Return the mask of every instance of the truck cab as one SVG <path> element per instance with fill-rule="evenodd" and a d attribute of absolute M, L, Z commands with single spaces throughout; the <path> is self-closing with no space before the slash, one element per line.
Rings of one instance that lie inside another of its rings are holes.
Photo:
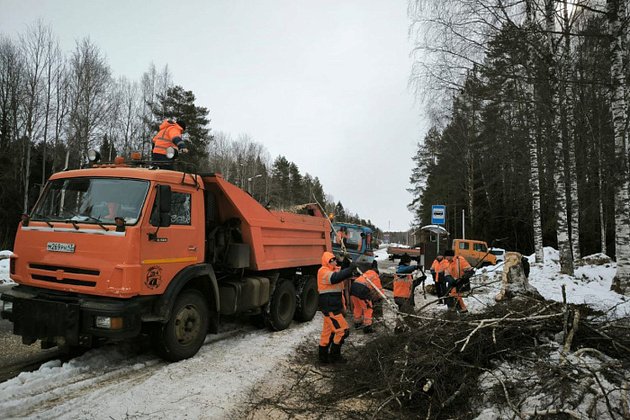
<path fill-rule="evenodd" d="M 372 245 L 372 238 L 373 232 L 371 228 L 356 224 L 337 222 L 332 223 L 333 230 L 331 231 L 332 245 L 332 252 L 339 257 L 343 257 L 344 251 L 341 242 L 342 237 L 345 246 L 345 250 L 353 262 L 357 263 L 362 271 L 372 268 L 375 260 Z"/>
<path fill-rule="evenodd" d="M 479 266 L 481 267 L 496 264 L 496 256 L 489 252 L 487 243 L 483 241 L 467 239 L 454 239 L 452 247 L 456 255 L 461 255 L 473 266 Z"/>

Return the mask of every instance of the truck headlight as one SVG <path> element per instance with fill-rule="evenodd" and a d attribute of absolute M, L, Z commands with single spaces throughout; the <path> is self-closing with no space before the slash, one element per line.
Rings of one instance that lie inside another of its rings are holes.
<path fill-rule="evenodd" d="M 120 317 L 95 316 L 95 327 L 105 329 L 111 329 L 113 330 L 118 329 L 122 329 L 123 325 L 123 319 L 124 318 Z"/>

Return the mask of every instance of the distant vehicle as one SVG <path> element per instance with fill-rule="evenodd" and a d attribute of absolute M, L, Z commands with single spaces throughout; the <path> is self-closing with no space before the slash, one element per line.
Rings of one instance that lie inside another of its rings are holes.
<path fill-rule="evenodd" d="M 372 244 L 372 238 L 373 232 L 371 228 L 356 224 L 336 222 L 333 225 L 335 231 L 331 232 L 332 244 L 332 252 L 338 257 L 342 257 L 344 252 L 335 232 L 341 232 L 345 231 L 344 243 L 348 254 L 352 261 L 358 264 L 359 267 L 363 272 L 373 267 L 375 259 Z"/>
<path fill-rule="evenodd" d="M 492 247 L 491 249 L 490 247 L 490 254 L 491 254 L 495 255 L 496 261 L 496 263 L 502 262 L 505 260 L 505 256 L 506 250 L 501 248 Z"/>
<path fill-rule="evenodd" d="M 397 246 L 391 246 L 387 248 L 388 257 L 391 261 L 395 261 L 395 259 L 399 259 L 405 254 L 409 255 L 412 259 L 417 260 L 420 264 L 424 263 L 419 261 L 424 258 L 424 251 L 422 245 L 419 244 L 413 247 Z"/>
<path fill-rule="evenodd" d="M 452 248 L 455 252 L 455 255 L 461 255 L 473 266 L 477 266 L 481 267 L 489 265 L 495 265 L 497 260 L 495 255 L 489 252 L 488 249 L 487 243 L 483 241 L 467 239 L 454 239 L 453 242 Z"/>

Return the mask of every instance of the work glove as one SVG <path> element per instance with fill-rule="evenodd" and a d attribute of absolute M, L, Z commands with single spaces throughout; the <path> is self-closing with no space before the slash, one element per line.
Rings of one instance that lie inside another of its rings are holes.
<path fill-rule="evenodd" d="M 188 153 L 190 151 L 186 148 L 181 148 L 180 150 L 179 148 L 179 153 L 184 154 Z"/>

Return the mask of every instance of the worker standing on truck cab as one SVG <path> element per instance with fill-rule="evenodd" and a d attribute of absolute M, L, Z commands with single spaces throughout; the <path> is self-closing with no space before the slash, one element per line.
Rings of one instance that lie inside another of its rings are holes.
<path fill-rule="evenodd" d="M 432 264 L 430 269 L 436 289 L 436 293 L 438 298 L 442 298 L 447 290 L 446 287 L 444 277 L 444 272 L 449 267 L 449 263 L 444 257 L 443 253 L 441 251 L 436 257 Z M 440 299 L 440 303 L 445 303 L 443 299 Z"/>
<path fill-rule="evenodd" d="M 414 280 L 412 274 L 416 270 L 420 268 L 418 265 L 410 265 L 411 261 L 411 257 L 407 254 L 404 254 L 401 258 L 394 277 L 393 288 L 394 300 L 398 307 L 400 312 L 407 313 L 412 313 L 415 305 L 414 298 L 414 288 L 421 283 L 426 278 L 426 274 Z"/>
<path fill-rule="evenodd" d="M 335 255 L 330 252 L 324 252 L 321 261 L 322 265 L 317 274 L 319 298 L 319 307 L 324 316 L 323 327 L 320 338 L 319 349 L 319 361 L 322 363 L 344 363 L 347 361 L 341 355 L 341 348 L 345 339 L 349 336 L 349 328 L 344 316 L 345 308 L 343 297 L 344 281 L 352 276 L 355 267 L 352 263 L 346 268 L 340 271 L 337 265 L 337 261 Z"/>
<path fill-rule="evenodd" d="M 186 144 L 182 137 L 184 132 L 186 129 L 186 123 L 182 120 L 179 119 L 175 122 L 165 119 L 161 124 L 158 132 L 153 139 L 152 160 L 158 162 L 158 165 L 166 169 L 173 169 L 174 159 L 169 159 L 167 156 L 167 149 L 171 147 L 181 153 L 187 153 L 188 151 Z"/>
<path fill-rule="evenodd" d="M 352 282 L 350 294 L 351 295 L 354 325 L 355 328 L 363 328 L 363 333 L 372 333 L 373 329 L 372 325 L 373 321 L 373 300 L 379 300 L 374 298 L 373 292 L 376 293 L 374 287 L 378 288 L 382 293 L 383 290 L 380 278 L 378 274 L 375 270 L 368 270 Z"/>
<path fill-rule="evenodd" d="M 445 272 L 446 287 L 449 292 L 450 298 L 447 298 L 447 304 L 450 309 L 456 308 L 461 313 L 467 313 L 468 311 L 466 306 L 463 300 L 462 295 L 458 288 L 464 278 L 469 276 L 472 273 L 473 269 L 466 259 L 460 255 L 456 256 L 454 250 L 450 249 L 451 250 L 445 250 L 444 254 L 446 259 L 449 263 L 449 265 Z"/>

